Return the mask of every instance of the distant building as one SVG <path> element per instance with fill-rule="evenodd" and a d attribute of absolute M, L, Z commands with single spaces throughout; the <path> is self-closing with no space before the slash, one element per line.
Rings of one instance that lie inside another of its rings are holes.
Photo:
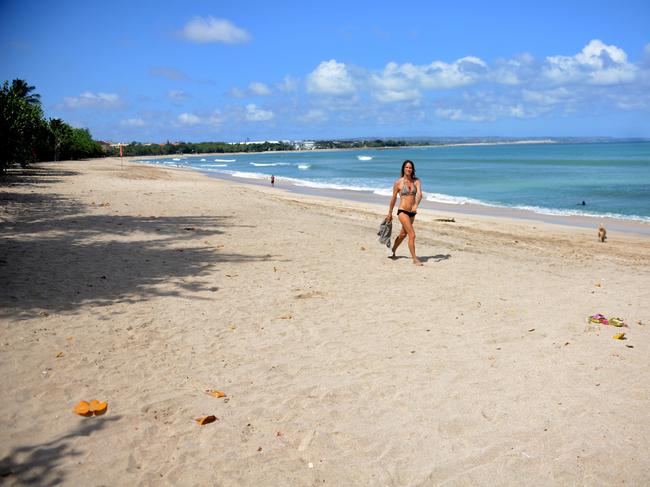
<path fill-rule="evenodd" d="M 229 145 L 240 145 L 267 144 L 265 143 L 272 144 L 279 144 L 286 141 L 272 140 L 267 140 L 263 141 L 250 141 L 232 142 L 228 142 Z"/>
<path fill-rule="evenodd" d="M 315 141 L 294 141 L 293 144 L 294 149 L 299 150 L 314 150 L 315 148 Z"/>

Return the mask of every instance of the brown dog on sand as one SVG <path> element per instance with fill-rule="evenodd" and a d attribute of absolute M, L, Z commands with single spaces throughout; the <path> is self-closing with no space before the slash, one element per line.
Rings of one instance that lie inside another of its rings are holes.
<path fill-rule="evenodd" d="M 607 232 L 604 226 L 602 224 L 599 226 L 598 233 L 598 238 L 600 242 L 604 243 L 607 237 L 606 236 Z"/>

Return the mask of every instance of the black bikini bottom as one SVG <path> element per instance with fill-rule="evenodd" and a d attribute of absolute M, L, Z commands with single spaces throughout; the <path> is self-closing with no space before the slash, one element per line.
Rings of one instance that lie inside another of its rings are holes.
<path fill-rule="evenodd" d="M 417 212 L 408 211 L 403 209 L 398 209 L 397 215 L 401 214 L 399 213 L 404 213 L 410 217 L 411 218 L 415 217 Z"/>

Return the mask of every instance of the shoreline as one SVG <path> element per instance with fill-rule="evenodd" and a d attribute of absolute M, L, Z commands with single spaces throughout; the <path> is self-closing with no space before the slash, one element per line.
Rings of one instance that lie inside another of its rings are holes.
<path fill-rule="evenodd" d="M 596 230 L 601 223 L 610 231 L 629 233 L 650 237 L 650 223 L 631 219 L 622 219 L 605 216 L 573 215 L 551 215 L 523 209 L 467 203 L 461 204 L 449 204 L 423 200 L 420 204 L 420 208 L 430 211 L 441 212 L 451 215 L 480 216 L 491 218 L 504 218 L 572 227 L 576 228 Z M 315 188 L 296 184 L 281 177 L 276 176 L 276 189 L 284 189 L 290 192 L 309 196 L 326 197 L 341 200 L 367 203 L 387 208 L 390 197 L 375 194 L 369 191 L 362 191 L 322 188 Z M 212 178 L 248 185 L 270 187 L 268 180 L 263 179 L 236 177 L 226 173 L 201 171 L 200 169 L 187 166 L 183 167 L 163 166 L 156 164 L 150 164 L 159 167 L 193 171 Z M 132 159 L 131 163 L 143 164 Z M 331 149 L 335 150 L 350 150 L 348 149 Z"/>
<path fill-rule="evenodd" d="M 592 229 L 596 230 L 601 223 L 610 231 L 630 233 L 650 238 L 650 223 L 606 217 L 598 217 L 571 215 L 547 215 L 528 210 L 466 203 L 457 205 L 426 201 L 423 198 L 419 208 L 432 212 L 440 212 L 450 215 L 460 215 L 502 219 L 502 218 L 551 224 L 583 229 Z M 368 203 L 385 208 L 387 213 L 390 197 L 378 195 L 368 192 L 348 190 L 313 188 L 297 185 L 276 176 L 276 189 L 284 189 L 288 192 L 310 196 L 325 197 L 341 200 Z M 196 170 L 202 174 L 219 179 L 257 186 L 271 187 L 267 181 L 254 179 L 240 178 L 220 173 L 206 173 Z M 282 182 L 282 186 L 278 185 L 278 179 Z"/>

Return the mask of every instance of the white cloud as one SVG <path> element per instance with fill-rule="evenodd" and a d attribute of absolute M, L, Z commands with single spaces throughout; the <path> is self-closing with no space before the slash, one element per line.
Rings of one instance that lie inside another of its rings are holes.
<path fill-rule="evenodd" d="M 306 72 L 298 72 L 298 79 L 287 75 L 283 79 L 271 80 L 256 76 L 229 90 L 228 95 L 241 99 L 225 109 L 223 117 L 198 108 L 193 112 L 171 117 L 176 125 L 198 126 L 197 132 L 210 125 L 220 124 L 224 126 L 233 120 L 259 126 L 276 123 L 278 119 L 315 126 L 323 122 L 333 127 L 359 127 L 366 126 L 417 127 L 418 120 L 441 122 L 447 120 L 465 124 L 483 124 L 495 121 L 547 117 L 551 121 L 557 117 L 582 115 L 595 116 L 627 110 L 646 111 L 650 109 L 650 96 L 644 94 L 650 85 L 650 44 L 641 48 L 639 61 L 631 62 L 625 52 L 618 47 L 595 40 L 589 42 L 569 56 L 562 54 L 536 58 L 526 53 L 506 58 L 484 60 L 475 56 L 468 56 L 446 62 L 435 60 L 423 64 L 390 62 L 377 69 L 367 66 L 357 66 L 327 58 Z M 177 89 L 166 92 L 171 100 L 181 99 L 187 94 Z M 138 111 L 148 124 L 157 119 Z M 279 102 L 265 102 L 270 95 Z M 620 89 L 620 83 L 626 83 L 625 89 Z"/>
<path fill-rule="evenodd" d="M 252 94 L 260 96 L 267 96 L 271 94 L 271 90 L 268 87 L 268 86 L 263 83 L 259 82 L 251 82 L 249 85 L 249 90 Z"/>
<path fill-rule="evenodd" d="M 227 95 L 233 98 L 244 98 L 248 95 L 247 94 L 246 90 L 236 87 L 232 87 L 227 93 Z"/>
<path fill-rule="evenodd" d="M 234 87 L 230 89 L 227 93 L 228 96 L 239 99 L 254 96 L 268 96 L 272 94 L 271 89 L 265 84 L 261 82 L 251 82 L 246 89 L 238 87 Z"/>
<path fill-rule="evenodd" d="M 418 101 L 421 97 L 421 93 L 416 89 L 410 89 L 396 90 L 388 89 L 384 88 L 375 92 L 375 98 L 379 101 L 383 103 L 401 102 L 408 101 Z"/>
<path fill-rule="evenodd" d="M 485 74 L 488 68 L 486 63 L 480 59 L 472 56 L 468 56 L 458 60 L 451 64 L 440 61 L 435 61 L 427 65 L 420 66 L 407 63 L 400 65 L 393 63 L 389 63 L 385 68 L 383 74 L 383 78 L 390 78 L 401 77 L 407 80 L 414 81 L 420 86 L 427 89 L 445 89 L 468 85 L 473 83 L 479 80 L 481 76 Z"/>
<path fill-rule="evenodd" d="M 131 127 L 142 127 L 146 125 L 145 121 L 143 119 L 139 118 L 132 118 L 124 120 L 120 123 L 124 126 Z"/>
<path fill-rule="evenodd" d="M 110 93 L 94 93 L 87 91 L 78 96 L 64 97 L 63 102 L 60 106 L 62 108 L 72 109 L 85 108 L 116 108 L 120 107 L 122 103 L 118 94 Z"/>
<path fill-rule="evenodd" d="M 638 69 L 635 65 L 628 62 L 626 53 L 621 49 L 613 45 L 606 45 L 601 41 L 595 38 L 579 53 L 573 56 L 566 56 L 560 55 L 547 57 L 542 73 L 549 80 L 556 83 L 584 82 L 599 85 L 610 85 L 630 82 L 634 80 Z"/>
<path fill-rule="evenodd" d="M 221 114 L 219 110 L 214 110 L 213 112 L 204 118 L 204 123 L 208 124 L 209 125 L 218 125 L 222 123 L 223 119 Z"/>
<path fill-rule="evenodd" d="M 461 97 L 451 97 L 439 100 L 435 115 L 441 118 L 456 121 L 479 122 L 489 122 L 506 118 L 532 118 L 549 112 L 554 109 L 554 105 L 544 105 L 539 102 L 550 102 L 550 94 L 539 93 L 530 91 L 522 95 L 520 90 L 509 89 L 505 94 L 501 89 L 494 91 L 465 91 Z M 560 98 L 564 93 L 559 90 L 554 95 Z"/>
<path fill-rule="evenodd" d="M 288 75 L 285 75 L 281 83 L 276 84 L 276 86 L 280 91 L 287 92 L 293 92 L 297 90 L 299 84 L 298 80 Z"/>
<path fill-rule="evenodd" d="M 200 117 L 196 115 L 189 113 L 181 113 L 177 118 L 180 123 L 184 125 L 197 125 L 201 123 L 202 122 Z"/>
<path fill-rule="evenodd" d="M 516 104 L 518 105 L 508 107 L 509 115 L 516 118 L 524 118 L 526 115 L 523 105 L 519 104 Z"/>
<path fill-rule="evenodd" d="M 181 113 L 177 118 L 177 122 L 182 125 L 193 126 L 200 125 L 209 126 L 213 126 L 221 124 L 223 120 L 220 110 L 214 110 L 214 111 L 200 115 L 189 113 Z"/>
<path fill-rule="evenodd" d="M 371 85 L 374 89 L 374 97 L 380 102 L 385 103 L 418 100 L 422 94 L 414 87 L 418 84 L 413 78 L 400 71 L 399 66 L 395 63 L 389 63 L 381 75 L 373 74 L 370 79 Z"/>
<path fill-rule="evenodd" d="M 339 63 L 333 59 L 321 62 L 317 68 L 308 75 L 307 80 L 307 91 L 314 93 L 318 93 L 341 96 L 354 93 L 356 89 L 355 84 L 344 63 Z"/>
<path fill-rule="evenodd" d="M 184 26 L 182 33 L 183 37 L 190 41 L 198 43 L 225 43 L 232 44 L 249 42 L 251 36 L 247 31 L 234 25 L 229 20 L 210 17 L 205 18 L 195 17 Z"/>
<path fill-rule="evenodd" d="M 477 115 L 473 115 L 466 113 L 461 109 L 455 108 L 440 108 L 436 109 L 435 113 L 438 117 L 454 121 L 460 121 L 483 122 L 489 119 L 486 117 Z"/>
<path fill-rule="evenodd" d="M 419 74 L 423 86 L 427 88 L 453 88 L 468 85 L 476 82 L 483 75 L 487 72 L 487 64 L 479 58 L 471 56 L 467 56 L 449 64 L 439 61 L 434 62 L 423 68 Z"/>
<path fill-rule="evenodd" d="M 179 90 L 169 90 L 168 92 L 168 96 L 170 99 L 177 100 L 184 100 L 188 98 L 189 98 L 189 96 L 186 92 Z"/>
<path fill-rule="evenodd" d="M 573 97 L 569 91 L 563 87 L 544 90 L 530 90 L 526 89 L 522 90 L 522 97 L 524 101 L 544 106 L 551 106 L 566 102 L 572 99 Z"/>
<path fill-rule="evenodd" d="M 320 122 L 327 121 L 329 118 L 328 114 L 324 111 L 319 109 L 311 109 L 306 113 L 298 118 L 301 120 L 307 122 Z"/>
<path fill-rule="evenodd" d="M 605 54 L 616 64 L 622 64 L 627 62 L 627 55 L 623 50 L 613 45 L 607 46 L 601 41 L 596 39 L 591 41 L 588 45 L 584 47 L 582 51 L 575 56 L 575 58 L 579 63 L 602 69 L 605 65 L 607 61 Z"/>
<path fill-rule="evenodd" d="M 274 113 L 269 110 L 264 110 L 251 103 L 251 104 L 246 105 L 246 114 L 245 116 L 247 120 L 256 122 L 261 121 L 265 121 L 270 120 L 274 117 Z"/>
<path fill-rule="evenodd" d="M 543 75 L 550 80 L 560 83 L 566 82 L 577 81 L 579 78 L 579 70 L 574 58 L 567 56 L 551 56 L 546 58 L 546 65 L 543 71 Z"/>
<path fill-rule="evenodd" d="M 650 111 L 650 96 L 644 94 L 634 93 L 619 93 L 611 97 L 617 107 L 623 110 L 637 110 Z"/>
<path fill-rule="evenodd" d="M 383 102 L 418 101 L 421 97 L 420 90 L 449 89 L 467 85 L 474 83 L 485 77 L 488 72 L 488 65 L 479 58 L 469 56 L 460 59 L 451 64 L 440 61 L 435 61 L 427 65 L 415 65 L 411 63 L 399 64 L 392 62 L 388 63 L 380 74 L 373 74 L 370 79 L 371 85 L 374 89 L 374 96 L 378 101 Z"/>
<path fill-rule="evenodd" d="M 410 101 L 417 102 L 421 99 L 421 90 L 444 89 L 449 89 L 472 84 L 487 76 L 488 70 L 487 64 L 479 58 L 469 56 L 460 59 L 451 64 L 440 61 L 435 61 L 427 65 L 415 65 L 411 63 L 399 64 L 392 62 L 388 63 L 380 74 L 373 74 L 370 78 L 374 96 L 378 101 L 385 103 Z"/>
<path fill-rule="evenodd" d="M 503 59 L 497 60 L 495 68 L 491 69 L 490 79 L 498 83 L 508 85 L 519 85 L 534 77 L 533 66 L 534 60 L 533 56 L 527 53 L 524 53 L 512 59 Z"/>

